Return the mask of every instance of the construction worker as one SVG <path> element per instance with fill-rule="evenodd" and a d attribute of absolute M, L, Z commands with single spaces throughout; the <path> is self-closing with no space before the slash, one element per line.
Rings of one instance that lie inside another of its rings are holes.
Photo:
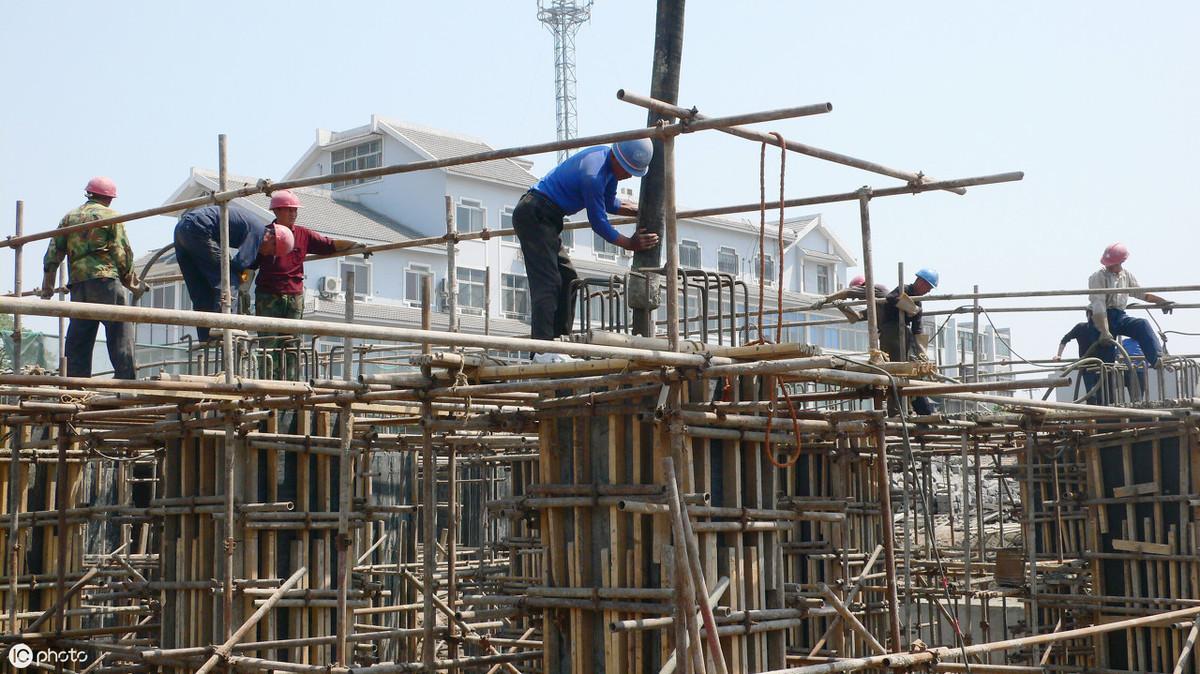
<path fill-rule="evenodd" d="M 1072 341 L 1077 342 L 1078 358 L 1095 357 L 1106 363 L 1114 363 L 1116 359 L 1116 349 L 1112 342 L 1106 343 L 1100 342 L 1100 334 L 1092 322 L 1092 312 L 1089 308 L 1086 312 L 1086 320 L 1077 324 L 1063 336 L 1053 360 L 1060 360 L 1067 344 Z M 1091 393 L 1086 397 L 1089 404 L 1106 404 L 1107 397 L 1097 386 L 1100 376 L 1101 367 L 1089 367 L 1081 368 L 1081 377 L 1086 391 Z"/>
<path fill-rule="evenodd" d="M 310 253 L 325 255 L 336 253 L 350 253 L 364 245 L 350 240 L 332 239 L 296 223 L 301 205 L 299 198 L 289 190 L 280 190 L 272 194 L 269 207 L 275 216 L 272 225 L 290 229 L 295 244 L 287 255 L 265 258 L 261 262 L 255 279 L 254 310 L 257 316 L 293 319 L 302 319 L 304 310 L 304 259 Z M 274 378 L 280 378 L 283 354 L 277 351 L 270 355 L 276 360 L 272 370 Z M 298 367 L 294 357 L 287 359 L 287 379 L 296 379 Z M 282 338 L 262 342 L 263 348 L 269 351 L 278 350 L 283 344 Z M 258 333 L 264 337 L 282 335 L 282 333 Z"/>
<path fill-rule="evenodd" d="M 1134 293 L 1096 293 L 1089 295 L 1093 322 L 1103 340 L 1112 342 L 1115 335 L 1131 337 L 1139 344 L 1150 367 L 1157 367 L 1161 348 L 1158 339 L 1147 320 L 1128 316 L 1125 310 L 1131 294 L 1135 297 L 1158 305 L 1165 314 L 1172 313 L 1175 304 L 1155 294 L 1138 292 Z M 1129 256 L 1128 250 L 1124 244 L 1117 242 L 1105 248 L 1100 261 L 1103 267 L 1089 276 L 1088 289 L 1111 289 L 1134 288 L 1139 286 L 1137 279 L 1122 266 Z"/>
<path fill-rule="evenodd" d="M 134 257 L 122 223 L 118 223 L 53 238 L 43 260 L 44 273 L 39 295 L 42 299 L 50 299 L 55 289 L 55 276 L 64 256 L 68 259 L 68 284 L 72 301 L 116 305 L 126 305 L 125 293 L 121 286 L 140 292 L 141 284 L 132 269 Z M 116 321 L 101 321 L 72 318 L 66 333 L 64 348 L 67 361 L 67 377 L 91 377 L 92 359 L 99 323 L 104 323 L 108 353 L 117 379 L 135 379 L 133 332 L 127 323 Z M 66 214 L 58 226 L 65 227 L 117 216 L 117 212 L 109 207 L 118 192 L 112 179 L 100 176 L 92 178 L 85 187 L 86 203 Z"/>
<path fill-rule="evenodd" d="M 531 299 L 531 335 L 533 339 L 552 340 L 569 332 L 573 321 L 570 285 L 578 276 L 560 240 L 564 217 L 585 210 L 593 230 L 608 242 L 631 251 L 646 250 L 659 244 L 657 234 L 639 230 L 632 238 L 621 234 L 608 221 L 608 214 L 636 215 L 636 205 L 616 198 L 617 182 L 633 176 L 641 177 L 646 174 L 653 152 L 652 142 L 647 139 L 637 139 L 583 150 L 564 161 L 521 197 L 513 213 L 513 223 L 522 249 Z M 534 362 L 562 362 L 574 359 L 560 354 L 539 353 L 534 355 Z"/>
<path fill-rule="evenodd" d="M 209 205 L 186 212 L 179 220 L 174 229 L 175 254 L 195 311 L 216 312 L 220 310 L 221 284 L 221 256 L 229 254 L 220 248 L 220 208 L 216 205 Z M 285 256 L 292 250 L 294 243 L 292 231 L 285 227 L 265 223 L 235 202 L 229 204 L 228 243 L 237 249 L 229 264 L 231 290 L 237 287 L 243 270 L 258 268 L 261 261 L 272 256 Z M 210 332 L 208 327 L 197 327 L 197 336 L 202 343 L 208 341 Z"/>
<path fill-rule="evenodd" d="M 843 300 L 861 300 L 866 298 L 866 280 L 864 275 L 858 275 L 853 277 L 845 288 L 824 296 L 813 305 L 812 309 L 818 309 L 835 302 Z M 888 292 L 886 285 L 876 283 L 875 286 L 877 299 L 882 299 Z"/>
<path fill-rule="evenodd" d="M 926 359 L 925 352 L 929 337 L 923 333 L 923 311 L 919 303 L 914 302 L 911 298 L 925 295 L 938 286 L 939 276 L 935 270 L 923 267 L 917 273 L 913 283 L 898 287 L 886 295 L 885 301 L 879 312 L 878 334 L 881 348 L 893 362 Z M 928 397 L 912 397 L 913 410 L 921 416 L 936 413 L 936 407 Z M 901 348 L 901 332 L 905 348 Z"/>

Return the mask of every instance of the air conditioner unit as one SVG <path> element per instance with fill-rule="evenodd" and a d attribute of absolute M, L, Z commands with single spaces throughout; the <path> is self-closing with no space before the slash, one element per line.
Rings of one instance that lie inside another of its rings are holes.
<path fill-rule="evenodd" d="M 333 296 L 339 294 L 342 290 L 342 283 L 340 278 L 336 276 L 325 276 L 320 279 L 320 293 L 325 296 Z"/>

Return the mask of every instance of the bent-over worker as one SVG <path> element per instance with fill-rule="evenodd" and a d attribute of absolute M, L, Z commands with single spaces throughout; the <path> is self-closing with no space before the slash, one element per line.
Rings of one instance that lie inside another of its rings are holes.
<path fill-rule="evenodd" d="M 657 234 L 639 230 L 632 238 L 619 233 L 608 220 L 608 214 L 636 215 L 636 205 L 618 199 L 616 195 L 617 182 L 633 176 L 645 176 L 653 153 L 653 145 L 649 139 L 638 139 L 585 149 L 560 164 L 521 197 L 513 213 L 513 222 L 524 258 L 531 299 L 531 335 L 533 339 L 550 340 L 569 333 L 573 320 L 570 285 L 578 276 L 561 242 L 564 217 L 585 210 L 592 229 L 608 242 L 631 251 L 646 250 L 659 244 Z M 534 356 L 534 362 L 562 362 L 574 359 L 559 354 L 539 353 Z"/>
<path fill-rule="evenodd" d="M 222 287 L 221 270 L 221 256 L 229 253 L 220 249 L 220 208 L 216 205 L 209 205 L 186 212 L 179 220 L 174 229 L 175 254 L 195 311 L 219 312 Z M 257 268 L 263 259 L 273 256 L 286 255 L 294 246 L 292 232 L 285 227 L 266 223 L 235 202 L 229 204 L 228 244 L 236 249 L 229 266 L 231 289 L 236 288 L 243 271 Z M 197 327 L 197 337 L 202 342 L 209 341 L 209 327 Z"/>

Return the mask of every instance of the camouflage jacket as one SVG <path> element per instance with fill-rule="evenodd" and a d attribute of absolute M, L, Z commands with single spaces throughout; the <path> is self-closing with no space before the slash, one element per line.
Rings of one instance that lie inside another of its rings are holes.
<path fill-rule="evenodd" d="M 114 278 L 119 280 L 131 272 L 134 257 L 122 223 L 118 223 L 53 238 L 44 258 L 43 266 L 46 273 L 55 273 L 65 254 L 68 259 L 68 285 L 96 278 Z M 69 212 L 62 219 L 58 227 L 66 227 L 119 215 L 115 210 L 90 200 L 82 206 Z"/>

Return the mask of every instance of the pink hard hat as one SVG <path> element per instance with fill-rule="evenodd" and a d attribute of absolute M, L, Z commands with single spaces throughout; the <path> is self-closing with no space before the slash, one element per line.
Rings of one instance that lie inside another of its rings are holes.
<path fill-rule="evenodd" d="M 1100 261 L 1102 265 L 1109 266 L 1123 263 L 1128 259 L 1129 253 L 1127 247 L 1122 243 L 1118 242 L 1110 245 L 1105 249 Z"/>
<path fill-rule="evenodd" d="M 110 178 L 102 176 L 98 176 L 90 179 L 85 188 L 85 193 L 113 198 L 117 197 L 117 189 L 115 184 Z"/>
<path fill-rule="evenodd" d="M 269 209 L 273 210 L 279 208 L 300 208 L 301 204 L 299 198 L 289 190 L 280 190 L 272 193 L 270 202 Z"/>
<path fill-rule="evenodd" d="M 274 255 L 276 257 L 281 257 L 285 256 L 293 250 L 295 244 L 293 232 L 287 227 L 276 224 L 272 226 L 275 238 L 276 244 Z"/>
<path fill-rule="evenodd" d="M 858 275 L 849 280 L 849 287 L 855 288 L 858 287 L 862 287 L 866 285 L 866 279 L 864 275 Z"/>

